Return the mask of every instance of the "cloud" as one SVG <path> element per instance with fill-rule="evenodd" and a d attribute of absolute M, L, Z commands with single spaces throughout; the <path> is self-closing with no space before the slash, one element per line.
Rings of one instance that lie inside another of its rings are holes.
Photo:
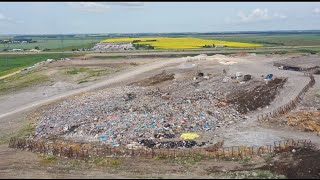
<path fill-rule="evenodd" d="M 318 14 L 320 14 L 320 8 L 315 8 L 313 11 L 313 13 Z"/>
<path fill-rule="evenodd" d="M 140 7 L 144 6 L 144 3 L 142 2 L 68 2 L 68 4 L 75 8 L 86 11 L 93 12 L 104 12 L 112 6 L 119 6 L 131 8 Z"/>
<path fill-rule="evenodd" d="M 137 7 L 144 6 L 144 3 L 142 2 L 106 2 L 106 4 L 113 5 L 123 6 L 130 7 Z"/>
<path fill-rule="evenodd" d="M 104 12 L 111 7 L 101 2 L 68 2 L 68 4 L 75 8 L 86 11 L 91 12 Z"/>
<path fill-rule="evenodd" d="M 225 18 L 226 22 L 231 23 L 248 23 L 265 21 L 272 20 L 281 19 L 285 19 L 288 17 L 284 15 L 279 13 L 275 13 L 271 14 L 268 9 L 263 9 L 257 8 L 247 14 L 241 11 L 238 13 L 236 18 L 232 18 L 235 20 L 233 20 L 229 17 Z"/>
<path fill-rule="evenodd" d="M 0 14 L 0 22 L 15 23 L 24 23 L 24 22 L 20 20 L 16 20 L 12 18 L 8 17 L 5 15 L 1 13 Z"/>
<path fill-rule="evenodd" d="M 285 19 L 288 17 L 282 14 L 274 13 L 273 17 L 276 18 L 281 19 Z"/>
<path fill-rule="evenodd" d="M 0 14 L 0 21 L 10 21 L 12 19 L 7 17 L 1 13 Z"/>
<path fill-rule="evenodd" d="M 257 8 L 259 9 L 254 9 L 250 14 L 246 15 L 245 13 L 241 12 L 239 12 L 237 16 L 241 19 L 239 20 L 243 22 L 248 22 L 253 21 L 269 19 L 268 10 L 266 9 L 261 10 L 261 9 Z"/>

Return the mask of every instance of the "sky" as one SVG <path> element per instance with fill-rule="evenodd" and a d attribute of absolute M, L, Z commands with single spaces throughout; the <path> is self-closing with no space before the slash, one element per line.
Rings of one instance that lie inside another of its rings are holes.
<path fill-rule="evenodd" d="M 320 2 L 0 2 L 0 34 L 72 34 L 77 33 L 81 34 L 96 33 L 160 33 L 183 32 L 219 32 L 242 31 L 262 31 L 285 30 L 320 30 Z"/>

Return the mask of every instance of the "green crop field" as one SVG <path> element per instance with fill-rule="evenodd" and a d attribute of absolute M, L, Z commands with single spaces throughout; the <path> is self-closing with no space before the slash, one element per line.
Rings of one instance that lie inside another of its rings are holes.
<path fill-rule="evenodd" d="M 296 35 L 239 35 L 219 36 L 202 36 L 200 37 L 206 38 L 220 40 L 232 41 L 248 43 L 255 43 L 262 44 L 266 46 L 309 46 L 320 45 L 320 34 L 298 34 Z"/>
<path fill-rule="evenodd" d="M 95 44 L 105 38 L 94 37 L 90 37 L 76 38 L 78 37 L 72 38 L 74 37 L 68 38 L 39 38 L 40 37 L 32 38 L 31 36 L 32 40 L 37 41 L 37 42 L 21 44 L 22 43 L 12 43 L 8 44 L 0 43 L 0 51 L 2 51 L 5 49 L 23 49 L 27 50 L 34 49 L 37 47 L 42 50 L 47 49 L 54 51 L 58 51 L 62 50 L 65 51 L 69 51 L 73 49 L 86 48 L 90 48 L 94 46 L 94 44 Z M 0 40 L 8 39 L 9 38 L 1 37 Z"/>
<path fill-rule="evenodd" d="M 11 73 L 18 70 L 34 65 L 36 63 L 49 59 L 54 59 L 68 57 L 74 56 L 76 54 L 61 54 L 55 53 L 57 54 L 30 54 L 26 55 L 6 54 L 1 54 L 0 57 L 0 76 Z"/>

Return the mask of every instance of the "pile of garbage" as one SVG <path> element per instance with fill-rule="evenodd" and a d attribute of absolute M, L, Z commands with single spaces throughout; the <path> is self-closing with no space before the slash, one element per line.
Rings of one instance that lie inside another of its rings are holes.
<path fill-rule="evenodd" d="M 126 145 L 143 139 L 147 139 L 165 141 L 174 141 L 181 140 L 180 136 L 184 133 L 195 133 L 201 135 L 208 133 L 213 135 L 215 129 L 227 126 L 231 123 L 245 119 L 245 116 L 240 114 L 237 110 L 230 105 L 226 104 L 220 107 L 219 103 L 224 98 L 223 94 L 217 91 L 219 88 L 225 91 L 232 88 L 226 86 L 222 88 L 217 83 L 222 83 L 222 77 L 218 77 L 207 80 L 192 81 L 174 82 L 169 85 L 160 88 L 152 86 L 144 87 L 136 86 L 132 85 L 123 87 L 111 88 L 97 92 L 87 93 L 73 97 L 52 105 L 39 113 L 36 131 L 35 138 L 47 138 L 60 136 L 64 138 L 78 141 L 91 142 L 99 141 L 106 144 L 117 146 Z M 214 82 L 219 78 L 219 82 Z M 189 147 L 188 143 L 184 145 Z"/>

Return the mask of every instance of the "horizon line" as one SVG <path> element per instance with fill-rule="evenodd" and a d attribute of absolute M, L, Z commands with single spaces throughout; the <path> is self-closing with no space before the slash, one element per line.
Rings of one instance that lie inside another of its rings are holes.
<path fill-rule="evenodd" d="M 258 32 L 256 33 L 263 32 L 299 32 L 316 31 L 320 31 L 320 29 L 318 30 L 311 29 L 309 30 L 271 30 L 261 31 L 257 30 L 239 31 L 220 31 L 202 32 L 152 32 L 126 33 L 64 33 L 66 34 L 57 33 L 55 34 L 51 33 L 45 34 L 47 33 L 28 34 L 12 33 L 14 34 L 0 34 L 1 36 L 20 35 L 99 35 L 116 34 L 120 34 L 118 35 L 125 34 L 173 34 L 186 33 L 184 34 L 191 33 L 199 34 L 216 33 L 238 33 L 251 33 Z"/>

